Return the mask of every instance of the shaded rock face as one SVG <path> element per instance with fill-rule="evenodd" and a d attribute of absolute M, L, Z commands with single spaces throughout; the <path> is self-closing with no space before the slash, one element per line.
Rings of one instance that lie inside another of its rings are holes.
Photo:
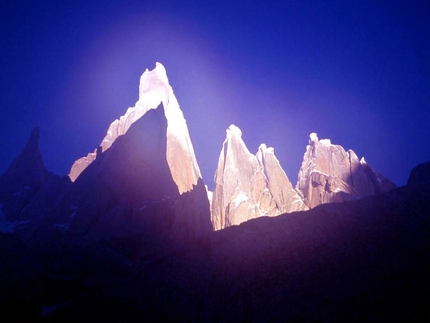
<path fill-rule="evenodd" d="M 203 182 L 199 180 L 189 191 L 181 193 L 173 177 L 166 155 L 168 143 L 168 124 L 162 103 L 158 108 L 149 110 L 145 115 L 133 123 L 125 134 L 116 138 L 109 149 L 97 155 L 96 159 L 88 166 L 76 180 L 70 193 L 56 213 L 63 215 L 63 227 L 76 234 L 97 237 L 125 236 L 137 232 L 147 232 L 164 237 L 175 237 L 183 241 L 204 235 L 211 231 L 209 204 Z"/>
<path fill-rule="evenodd" d="M 167 144 L 166 151 L 167 161 L 173 178 L 181 194 L 192 189 L 198 182 L 201 175 L 189 134 L 185 119 L 168 80 L 164 66 L 160 63 L 156 63 L 156 67 L 151 71 L 146 70 L 142 75 L 140 79 L 139 92 L 139 99 L 134 107 L 129 108 L 123 116 L 111 123 L 105 136 L 100 145 L 102 153 L 109 149 L 118 137 L 126 133 L 132 124 L 150 110 L 158 107 L 160 103 L 163 103 L 166 119 L 167 117 Z M 93 162 L 97 157 L 96 151 L 77 160 L 72 167 L 69 176 L 74 182 L 85 168 Z"/>
<path fill-rule="evenodd" d="M 331 144 L 330 140 L 326 139 L 318 140 L 317 133 L 311 133 L 309 141 L 298 176 L 298 181 L 296 185 L 296 189 L 304 200 L 308 207 L 312 208 L 320 204 L 358 199 L 365 196 L 382 193 L 390 190 L 396 187 L 396 185 L 374 170 L 366 162 L 363 157 L 361 161 L 353 150 L 345 151 L 343 147 Z"/>
<path fill-rule="evenodd" d="M 43 158 L 39 149 L 39 128 L 35 128 L 32 132 L 30 137 L 23 151 L 12 163 L 8 170 L 1 176 L 0 181 L 1 186 L 0 191 L 1 194 L 15 193 L 17 189 L 27 187 L 27 190 L 36 190 L 41 187 L 47 175 L 47 171 L 44 165 Z"/>
<path fill-rule="evenodd" d="M 258 152 L 255 156 L 250 153 L 241 137 L 242 133 L 238 127 L 231 125 L 227 130 L 227 137 L 223 144 L 215 177 L 215 187 L 212 197 L 212 223 L 215 231 L 232 225 L 239 224 L 250 219 L 264 215 L 273 216 L 288 212 L 308 209 L 294 189 L 275 156 L 273 148 L 267 148 L 265 144 L 260 145 Z"/>
<path fill-rule="evenodd" d="M 164 227 L 163 232 L 173 232 L 186 240 L 199 236 L 211 231 L 209 202 L 184 117 L 168 80 L 165 69 L 162 64 L 156 62 L 156 67 L 151 71 L 146 70 L 140 78 L 139 99 L 134 107 L 129 108 L 123 116 L 111 123 L 105 136 L 98 149 L 75 162 L 68 176 L 75 182 L 74 197 L 64 202 L 60 209 L 63 216 L 62 226 L 67 229 L 74 223 L 71 227 L 82 233 L 87 230 L 104 234 L 122 234 L 132 228 L 145 231 L 148 227 Z M 154 116 L 153 109 L 158 111 Z"/>
<path fill-rule="evenodd" d="M 408 179 L 408 181 L 407 186 L 412 189 L 413 189 L 417 192 L 422 192 L 426 193 L 430 192 L 430 161 L 417 165 L 415 168 L 413 168 Z"/>
<path fill-rule="evenodd" d="M 0 178 L 0 202 L 1 206 L 0 211 L 7 221 L 35 220 L 41 218 L 49 208 L 53 206 L 63 194 L 70 181 L 55 175 L 47 171 L 44 165 L 43 158 L 39 148 L 39 128 L 35 128 L 32 132 L 30 137 L 22 153 L 14 160 L 9 168 Z"/>
<path fill-rule="evenodd" d="M 383 194 L 365 197 L 361 200 L 326 204 L 308 211 L 254 219 L 241 224 L 211 233 L 208 239 L 174 249 L 168 249 L 147 239 L 147 234 L 88 242 L 84 245 L 65 239 L 67 235 L 56 235 L 53 239 L 26 243 L 11 234 L 0 234 L 0 254 L 3 260 L 0 270 L 0 308 L 5 317 L 12 317 L 21 322 L 46 321 L 54 322 L 75 321 L 132 322 L 136 321 L 163 322 L 279 322 L 421 322 L 428 314 L 430 255 L 430 193 L 421 189 L 429 184 L 430 164 L 422 164 L 412 171 L 408 185 Z"/>

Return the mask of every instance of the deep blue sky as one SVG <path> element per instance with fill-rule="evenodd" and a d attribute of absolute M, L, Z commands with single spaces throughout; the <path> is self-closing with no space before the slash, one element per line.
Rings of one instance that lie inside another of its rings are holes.
<path fill-rule="evenodd" d="M 317 131 L 319 138 L 328 138 L 366 158 L 368 163 L 399 185 L 406 183 L 410 169 L 419 163 L 430 159 L 430 8 L 428 1 L 308 1 L 253 2 L 249 1 L 204 1 L 200 2 L 162 1 L 1 1 L 0 6 L 0 57 L 1 67 L 0 170 L 2 174 L 23 148 L 33 127 L 41 126 L 41 148 L 48 170 L 66 176 L 74 160 L 94 150 L 103 138 L 110 123 L 137 102 L 139 77 L 146 68 L 153 69 L 157 60 L 166 66 L 169 79 L 186 118 L 204 180 L 211 187 L 226 128 L 233 123 L 241 128 L 248 148 L 254 153 L 262 142 L 275 148 L 275 153 L 295 186 L 309 133 Z"/>

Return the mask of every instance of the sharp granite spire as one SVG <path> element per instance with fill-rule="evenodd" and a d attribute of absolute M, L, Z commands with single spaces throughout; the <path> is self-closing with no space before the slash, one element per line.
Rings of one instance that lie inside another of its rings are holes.
<path fill-rule="evenodd" d="M 193 185 L 196 185 L 201 175 L 189 134 L 185 119 L 167 77 L 166 70 L 162 64 L 157 62 L 155 68 L 150 71 L 147 68 L 140 78 L 139 93 L 139 98 L 134 107 L 128 108 L 125 114 L 111 123 L 105 137 L 100 144 L 101 152 L 105 152 L 119 136 L 124 135 L 133 123 L 135 122 L 151 109 L 156 109 L 162 102 L 164 109 L 168 124 L 167 129 L 167 160 L 174 180 L 181 194 L 185 192 L 193 189 Z M 73 182 L 85 168 L 97 158 L 97 150 L 87 156 L 79 159 L 73 164 L 69 176 Z"/>
<path fill-rule="evenodd" d="M 73 214 L 73 220 L 70 224 L 70 228 L 80 233 L 91 229 L 94 234 L 122 234 L 131 228 L 144 230 L 164 228 L 162 233 L 168 236 L 181 236 L 182 241 L 201 236 L 211 231 L 209 201 L 196 159 L 185 119 L 170 85 L 164 66 L 157 62 L 155 67 L 152 71 L 147 70 L 141 75 L 139 89 L 139 98 L 134 107 L 128 108 L 125 114 L 111 123 L 105 137 L 96 151 L 76 161 L 72 167 L 69 177 L 75 181 L 73 188 L 75 193 L 63 203 L 67 210 L 59 209 L 58 214 Z M 64 225 L 68 227 L 70 222 L 66 219 Z M 99 217 L 101 211 L 105 216 Z"/>
<path fill-rule="evenodd" d="M 242 139 L 242 132 L 236 125 L 230 125 L 226 132 L 226 138 L 221 151 L 215 176 L 215 187 L 212 200 L 212 223 L 215 231 L 229 226 L 239 224 L 250 219 L 265 215 L 274 216 L 279 214 L 308 209 L 293 187 L 274 154 L 274 148 L 267 148 L 265 144 L 261 144 L 256 155 L 251 154 Z"/>

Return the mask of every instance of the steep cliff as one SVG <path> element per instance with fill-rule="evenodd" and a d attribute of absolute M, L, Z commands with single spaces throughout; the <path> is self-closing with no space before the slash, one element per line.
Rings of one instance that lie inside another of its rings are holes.
<path fill-rule="evenodd" d="M 298 176 L 298 180 L 296 189 L 302 197 L 309 208 L 312 208 L 320 204 L 358 199 L 365 196 L 382 193 L 392 189 L 396 187 L 396 185 L 374 170 L 362 157 L 361 161 L 353 150 L 346 151 L 342 146 L 332 144 L 329 139 L 325 139 L 319 140 L 316 133 L 311 133 L 309 141 Z"/>
<path fill-rule="evenodd" d="M 256 155 L 251 154 L 242 139 L 242 132 L 238 127 L 231 125 L 226 132 L 227 137 L 223 144 L 215 176 L 215 187 L 212 198 L 212 223 L 215 230 L 238 224 L 253 218 L 266 215 L 273 216 L 288 212 L 291 212 L 308 209 L 294 189 L 275 156 L 273 148 L 267 148 L 265 144 L 261 144 Z"/>

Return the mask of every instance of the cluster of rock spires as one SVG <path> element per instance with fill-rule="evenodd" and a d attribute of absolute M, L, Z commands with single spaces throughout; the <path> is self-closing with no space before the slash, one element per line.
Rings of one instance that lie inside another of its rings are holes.
<path fill-rule="evenodd" d="M 316 321 L 375 321 L 417 320 L 428 313 L 430 226 L 430 161 L 412 170 L 406 186 L 397 188 L 353 152 L 311 134 L 296 185 L 292 185 L 271 148 L 261 145 L 255 155 L 251 154 L 244 143 L 240 129 L 233 125 L 228 128 L 215 176 L 215 190 L 208 193 L 201 177 L 185 122 L 162 65 L 158 63 L 153 71 L 145 71 L 141 78 L 138 102 L 119 119 L 113 122 L 99 148 L 75 162 L 69 176 L 61 177 L 46 171 L 39 148 L 39 130 L 35 129 L 23 151 L 0 178 L 0 309 L 5 316 L 20 321 L 148 321 Z"/>
<path fill-rule="evenodd" d="M 274 216 L 284 213 L 304 210 L 308 208 L 293 187 L 274 154 L 274 148 L 267 148 L 265 144 L 261 144 L 256 155 L 251 154 L 242 139 L 242 131 L 232 124 L 227 130 L 227 137 L 223 144 L 215 177 L 215 187 L 212 197 L 212 223 L 215 230 L 238 224 L 260 216 Z"/>
<path fill-rule="evenodd" d="M 99 148 L 74 163 L 68 178 L 62 180 L 61 186 L 53 187 L 54 199 L 48 193 L 39 198 L 39 193 L 47 181 L 46 171 L 38 147 L 38 130 L 33 134 L 22 156 L 18 157 L 9 170 L 0 178 L 0 185 L 4 191 L 0 200 L 8 220 L 16 220 L 22 218 L 22 213 L 32 204 L 39 204 L 38 213 L 42 213 L 45 222 L 53 223 L 57 228 L 78 234 L 97 236 L 125 235 L 141 230 L 162 231 L 165 235 L 183 240 L 193 239 L 212 231 L 210 220 L 210 210 L 206 191 L 195 156 L 184 117 L 168 81 L 165 68 L 157 62 L 155 69 L 151 71 L 146 70 L 141 77 L 139 89 L 139 99 L 135 106 L 128 109 L 125 115 L 111 124 Z M 21 204 L 17 197 L 9 198 L 20 189 L 27 195 Z M 41 216 L 34 213 L 29 217 L 33 220 L 40 220 Z M 13 206 L 13 212 L 7 210 Z"/>
<path fill-rule="evenodd" d="M 213 227 L 217 230 L 261 216 L 275 216 L 281 214 L 307 210 L 321 204 L 359 199 L 365 196 L 386 192 L 396 187 L 396 185 L 374 170 L 365 161 L 363 157 L 360 161 L 353 150 L 346 152 L 340 145 L 332 145 L 329 139 L 318 140 L 317 133 L 312 133 L 305 153 L 295 189 L 292 185 L 276 157 L 273 148 L 267 148 L 265 144 L 261 144 L 255 156 L 250 153 L 242 139 L 242 133 L 238 127 L 231 125 L 227 130 L 227 137 L 223 144 L 215 177 L 215 187 L 212 197 L 212 210 L 211 215 Z"/>
<path fill-rule="evenodd" d="M 0 201 L 3 205 L 3 213 L 8 220 L 31 220 L 44 218 L 63 230 L 96 235 L 124 235 L 131 230 L 145 230 L 149 227 L 161 228 L 173 236 L 180 236 L 182 240 L 198 237 L 212 230 L 218 230 L 262 216 L 272 216 L 311 209 L 320 204 L 358 199 L 367 195 L 385 192 L 396 186 L 374 170 L 351 150 L 347 152 L 340 146 L 331 144 L 330 139 L 319 140 L 315 133 L 311 134 L 295 188 L 282 168 L 272 149 L 261 143 L 256 154 L 251 154 L 242 139 L 241 129 L 234 125 L 229 126 L 221 151 L 215 176 L 215 187 L 213 192 L 206 192 L 184 117 L 169 82 L 163 65 L 157 63 L 152 71 L 146 70 L 140 78 L 139 99 L 134 107 L 129 108 L 123 116 L 111 123 L 100 147 L 74 163 L 69 174 L 70 180 L 50 174 L 45 168 L 38 147 L 38 128 L 34 131 L 24 151 L 0 179 Z"/>

